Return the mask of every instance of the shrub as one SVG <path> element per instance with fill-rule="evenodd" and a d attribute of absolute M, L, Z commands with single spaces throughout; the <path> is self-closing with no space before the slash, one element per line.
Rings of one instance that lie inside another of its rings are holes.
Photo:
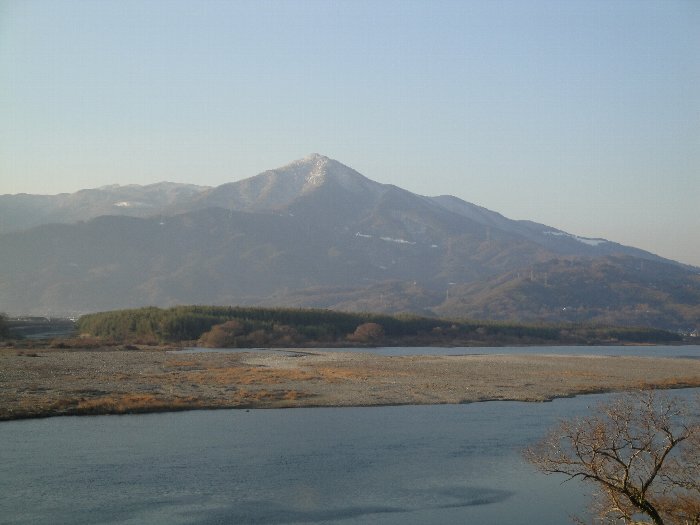
<path fill-rule="evenodd" d="M 352 334 L 350 334 L 346 337 L 351 341 L 368 343 L 371 342 L 376 342 L 384 338 L 385 334 L 384 328 L 380 324 L 372 322 L 367 322 L 359 325 Z"/>

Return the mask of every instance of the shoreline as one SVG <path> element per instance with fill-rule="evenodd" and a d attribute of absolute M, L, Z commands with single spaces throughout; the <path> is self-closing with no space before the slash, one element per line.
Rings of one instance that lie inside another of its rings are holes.
<path fill-rule="evenodd" d="M 541 402 L 580 395 L 646 388 L 670 389 L 700 387 L 700 359 L 580 355 L 498 354 L 383 356 L 369 352 L 326 352 L 308 348 L 277 352 L 262 350 L 230 352 L 183 353 L 152 350 L 41 349 L 30 348 L 0 348 L 0 421 L 68 415 L 105 415 L 217 409 L 352 407 L 467 403 L 499 400 Z"/>

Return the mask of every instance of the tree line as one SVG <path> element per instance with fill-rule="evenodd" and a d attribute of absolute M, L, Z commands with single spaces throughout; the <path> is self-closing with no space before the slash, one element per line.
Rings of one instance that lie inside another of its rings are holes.
<path fill-rule="evenodd" d="M 435 344 L 453 345 L 484 344 L 598 344 L 606 342 L 640 342 L 661 343 L 677 341 L 680 337 L 667 331 L 645 328 L 614 328 L 585 325 L 543 325 L 488 321 L 456 320 L 424 317 L 406 314 L 392 315 L 363 312 L 357 313 L 316 309 L 270 308 L 232 306 L 199 306 L 147 307 L 89 314 L 81 317 L 76 324 L 81 334 L 118 342 L 140 342 L 146 344 L 161 344 L 187 342 L 197 342 L 210 346 L 242 347 L 353 344 L 413 346 Z"/>

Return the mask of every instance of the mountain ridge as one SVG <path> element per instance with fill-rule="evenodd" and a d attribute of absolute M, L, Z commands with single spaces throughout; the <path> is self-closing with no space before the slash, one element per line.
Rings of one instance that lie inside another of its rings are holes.
<path fill-rule="evenodd" d="M 73 201 L 63 198 L 63 215 L 47 213 L 33 222 L 58 216 L 73 223 L 45 224 L 0 234 L 0 268 L 7 269 L 0 278 L 0 306 L 15 313 L 78 313 L 143 305 L 203 304 L 296 305 L 459 316 L 478 315 L 495 318 L 529 319 L 526 308 L 552 311 L 541 318 L 556 319 L 556 308 L 573 294 L 585 297 L 586 282 L 623 277 L 636 292 L 628 294 L 623 324 L 645 323 L 656 327 L 680 329 L 700 317 L 695 301 L 698 269 L 604 239 L 583 238 L 532 221 L 516 221 L 453 196 L 424 197 L 390 184 L 381 184 L 326 156 L 314 154 L 243 180 L 212 187 L 168 183 L 89 190 Z M 667 293 L 666 300 L 678 305 L 661 317 L 638 315 L 632 306 L 654 291 L 649 286 L 687 286 L 687 305 L 682 294 Z M 666 266 L 675 279 L 644 284 L 628 276 L 634 265 L 620 265 L 617 256 Z M 497 285 L 500 280 L 527 275 L 541 264 L 553 264 L 547 295 L 522 284 Z M 605 304 L 578 305 L 577 309 L 598 322 L 605 322 Z M 8 195 L 0 197 L 0 232 L 8 221 Z M 540 298 L 541 304 L 522 299 L 522 309 L 511 298 L 525 294 Z M 619 272 L 601 273 L 600 260 L 621 268 Z M 578 262 L 575 270 L 551 261 Z M 569 286 L 563 276 L 554 288 L 554 274 L 568 276 Z M 100 213 L 105 207 L 117 213 Z"/>

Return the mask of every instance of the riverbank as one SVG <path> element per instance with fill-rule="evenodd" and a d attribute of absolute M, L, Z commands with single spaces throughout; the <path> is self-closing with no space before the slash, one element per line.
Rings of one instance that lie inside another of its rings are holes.
<path fill-rule="evenodd" d="M 665 358 L 584 356 L 504 355 L 420 356 L 387 357 L 369 353 L 304 350 L 285 352 L 262 351 L 189 354 L 131 347 L 130 350 L 96 349 L 0 349 L 0 420 L 68 415 L 113 414 L 219 408 L 280 408 L 330 406 L 363 406 L 460 403 L 494 400 L 544 401 L 578 394 L 615 391 L 649 387 L 664 388 L 700 387 L 700 360 Z"/>

